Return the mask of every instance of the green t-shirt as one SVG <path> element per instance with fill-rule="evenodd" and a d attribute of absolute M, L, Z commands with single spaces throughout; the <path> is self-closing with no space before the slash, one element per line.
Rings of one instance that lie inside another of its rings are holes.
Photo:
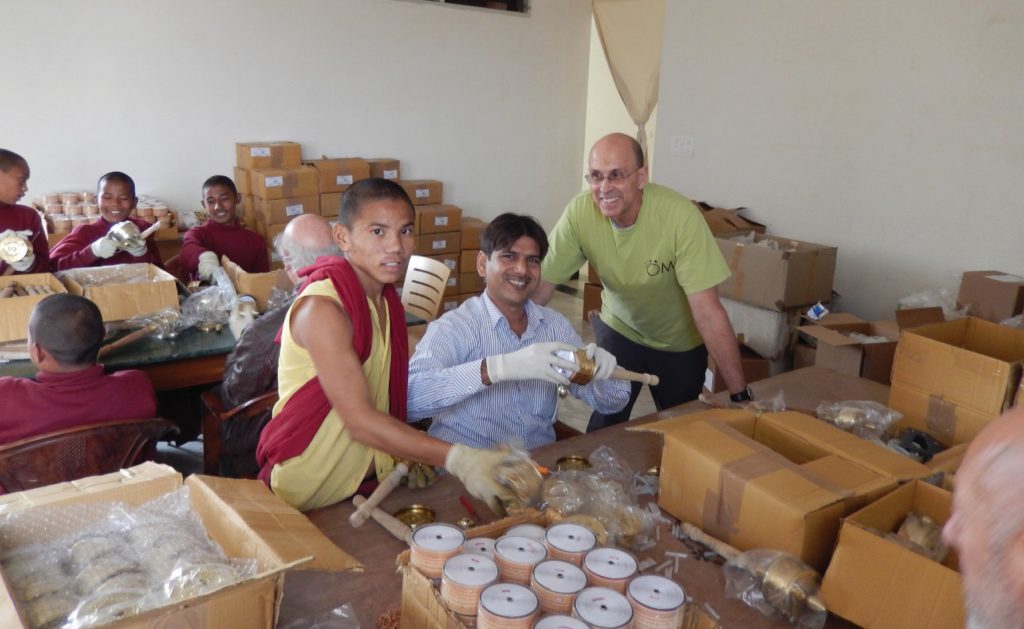
<path fill-rule="evenodd" d="M 716 286 L 729 277 L 730 271 L 706 223 L 693 203 L 681 195 L 660 185 L 649 184 L 644 188 L 642 203 L 637 222 L 629 228 L 617 228 L 601 214 L 587 190 L 571 201 L 550 235 L 550 246 L 542 266 L 543 279 L 556 284 L 568 280 L 587 260 L 599 274 L 603 283 L 601 316 L 604 323 L 635 342 L 658 350 L 687 351 L 704 342 L 696 328 L 686 295 Z"/>

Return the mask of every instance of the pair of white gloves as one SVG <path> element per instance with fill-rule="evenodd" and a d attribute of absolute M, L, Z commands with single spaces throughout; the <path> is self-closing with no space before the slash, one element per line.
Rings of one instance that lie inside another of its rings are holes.
<path fill-rule="evenodd" d="M 98 258 L 107 259 L 113 256 L 120 250 L 126 251 L 131 255 L 135 257 L 141 257 L 145 255 L 147 250 L 146 240 L 135 246 L 131 246 L 115 241 L 108 230 L 107 234 L 93 242 L 90 246 L 92 253 Z"/>
<path fill-rule="evenodd" d="M 16 271 L 21 272 L 29 271 L 35 262 L 35 257 L 32 245 L 32 238 L 33 234 L 31 230 L 17 230 L 7 229 L 0 233 L 0 241 L 10 237 L 15 237 L 23 239 L 28 247 L 28 251 L 22 259 L 8 264 Z"/>
<path fill-rule="evenodd" d="M 578 370 L 577 364 L 570 358 L 576 350 L 573 346 L 560 342 L 544 342 L 534 344 L 517 351 L 506 354 L 491 356 L 486 359 L 488 376 L 492 384 L 507 381 L 538 379 L 565 386 L 570 384 L 569 378 Z M 606 380 L 611 376 L 617 365 L 615 356 L 591 342 L 585 348 L 587 358 L 595 361 L 596 367 L 592 380 Z"/>

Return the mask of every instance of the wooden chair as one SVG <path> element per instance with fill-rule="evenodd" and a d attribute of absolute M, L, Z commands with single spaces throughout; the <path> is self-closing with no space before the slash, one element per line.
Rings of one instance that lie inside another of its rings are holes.
<path fill-rule="evenodd" d="M 403 285 L 401 299 L 403 305 L 407 312 L 428 322 L 432 321 L 437 318 L 451 269 L 442 262 L 423 256 L 413 255 L 410 259 L 406 277 Z"/>
<path fill-rule="evenodd" d="M 225 409 L 216 390 L 208 390 L 201 395 L 203 444 L 204 452 L 204 473 L 211 475 L 220 475 L 220 463 L 223 446 L 221 430 L 221 424 L 230 419 L 245 421 L 254 419 L 272 407 L 278 400 L 278 394 L 276 390 L 272 391 L 251 399 L 231 409 Z"/>
<path fill-rule="evenodd" d="M 0 485 L 9 492 L 14 492 L 95 475 L 113 472 L 140 462 L 145 457 L 147 444 L 179 430 L 172 422 L 159 418 L 110 421 L 84 425 L 27 438 L 0 446 Z"/>

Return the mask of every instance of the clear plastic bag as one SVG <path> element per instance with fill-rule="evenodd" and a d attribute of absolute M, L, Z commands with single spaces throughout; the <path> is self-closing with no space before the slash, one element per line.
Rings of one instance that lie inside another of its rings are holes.
<path fill-rule="evenodd" d="M 734 404 L 732 405 L 747 409 L 757 414 L 766 413 L 784 412 L 787 408 L 785 402 L 784 391 L 781 387 L 778 392 L 773 397 L 764 399 L 757 399 L 751 402 L 742 404 Z"/>
<path fill-rule="evenodd" d="M 947 285 L 937 288 L 928 289 L 909 295 L 898 300 L 898 309 L 933 307 L 942 307 L 944 316 L 948 320 L 967 317 L 967 308 L 958 308 L 957 299 L 961 278 L 961 274 L 954 274 Z"/>
<path fill-rule="evenodd" d="M 827 618 L 827 610 L 817 595 L 820 577 L 814 570 L 795 557 L 781 551 L 766 549 L 754 549 L 740 554 L 724 564 L 727 597 L 738 599 L 767 617 L 780 616 L 803 629 L 822 629 Z"/>
<path fill-rule="evenodd" d="M 890 427 L 902 418 L 902 414 L 877 402 L 868 400 L 852 400 L 836 402 L 823 402 L 819 404 L 816 410 L 817 417 L 845 431 L 867 439 L 880 438 L 887 433 Z"/>
<path fill-rule="evenodd" d="M 286 304 L 290 302 L 295 292 L 290 290 L 287 291 L 275 286 L 271 289 L 271 293 L 267 299 L 267 311 L 272 310 L 278 307 Z"/>
<path fill-rule="evenodd" d="M 360 629 L 360 625 L 354 611 L 349 604 L 344 604 L 331 610 L 314 616 L 293 620 L 284 625 L 279 625 L 277 629 Z"/>
<path fill-rule="evenodd" d="M 220 285 L 215 285 L 196 291 L 186 298 L 181 307 L 183 318 L 192 325 L 196 326 L 205 331 L 222 327 L 226 324 L 237 299 L 237 295 L 233 287 L 227 288 Z"/>
<path fill-rule="evenodd" d="M 1014 328 L 1020 329 L 1024 329 L 1024 314 L 1013 316 L 1000 322 L 1002 325 Z"/>
<path fill-rule="evenodd" d="M 84 287 L 111 284 L 124 284 L 147 283 L 161 281 L 165 281 L 166 277 L 155 276 L 151 277 L 149 272 L 150 268 L 148 264 L 142 263 L 132 263 L 108 266 L 79 268 L 63 271 L 56 274 L 60 278 L 69 278 Z"/>
<path fill-rule="evenodd" d="M 896 533 L 889 533 L 884 535 L 889 539 L 919 554 L 939 563 L 943 562 L 950 550 L 942 538 L 942 527 L 927 515 L 910 512 L 901 524 Z"/>

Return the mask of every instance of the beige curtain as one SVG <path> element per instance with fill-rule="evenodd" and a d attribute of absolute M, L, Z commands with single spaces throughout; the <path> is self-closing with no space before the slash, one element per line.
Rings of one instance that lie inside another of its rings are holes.
<path fill-rule="evenodd" d="M 592 0 L 593 12 L 597 30 L 614 82 L 632 120 L 637 126 L 637 138 L 647 156 L 646 125 L 657 102 L 661 56 L 664 9 L 664 0 Z"/>

